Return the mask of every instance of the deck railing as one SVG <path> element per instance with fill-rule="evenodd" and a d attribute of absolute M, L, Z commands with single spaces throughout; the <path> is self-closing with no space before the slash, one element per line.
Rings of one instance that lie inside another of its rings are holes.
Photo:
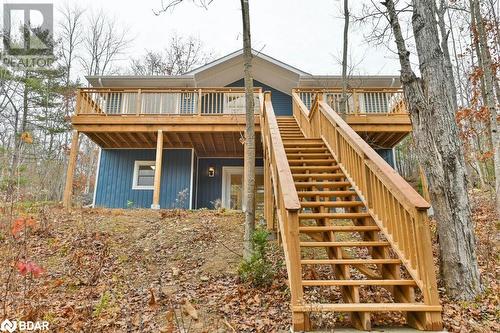
<path fill-rule="evenodd" d="M 299 240 L 299 219 L 298 214 L 301 207 L 292 174 L 290 169 L 271 100 L 271 93 L 265 93 L 264 102 L 260 123 L 264 151 L 265 203 L 264 213 L 269 228 L 273 228 L 275 217 L 285 252 L 285 260 L 288 273 L 292 307 L 299 305 L 303 302 L 303 292 L 301 283 L 302 273 Z M 294 317 L 294 323 L 299 325 L 305 321 L 304 317 Z M 294 316 L 304 316 L 299 313 L 293 313 Z"/>
<path fill-rule="evenodd" d="M 407 114 L 404 102 L 403 93 L 401 88 L 361 88 L 357 89 L 349 89 L 347 93 L 347 105 L 346 114 L 361 115 L 367 114 L 374 115 Z M 340 107 L 342 92 L 340 88 L 327 88 L 323 89 L 313 88 L 298 88 L 293 90 L 300 98 L 307 109 L 310 109 L 317 95 L 321 93 L 322 100 L 328 104 L 332 109 L 338 111 Z"/>
<path fill-rule="evenodd" d="M 153 89 L 103 88 L 83 88 L 78 90 L 76 113 L 78 115 L 175 115 L 197 115 L 245 114 L 245 97 L 244 88 L 175 88 Z M 255 89 L 255 113 L 259 111 L 260 105 L 258 98 L 261 89 Z"/>
<path fill-rule="evenodd" d="M 433 261 L 431 237 L 427 211 L 429 204 L 356 133 L 319 95 L 313 103 L 310 112 L 295 92 L 293 96 L 294 110 L 294 116 L 307 137 L 321 137 L 325 142 L 349 180 L 353 183 L 362 201 L 367 205 L 369 212 L 383 232 L 397 254 L 422 291 L 425 303 L 431 305 L 439 305 L 438 295 Z"/>

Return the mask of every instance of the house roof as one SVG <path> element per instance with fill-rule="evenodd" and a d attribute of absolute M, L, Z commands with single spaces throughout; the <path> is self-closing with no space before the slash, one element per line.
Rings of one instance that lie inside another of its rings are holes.
<path fill-rule="evenodd" d="M 163 75 L 149 76 L 121 75 L 87 76 L 86 78 L 93 87 L 141 87 L 146 88 L 153 87 L 157 88 L 168 87 L 219 87 L 228 85 L 244 77 L 243 68 L 243 50 L 241 49 L 190 71 L 182 75 L 171 76 Z M 292 88 L 303 87 L 335 87 L 341 85 L 341 76 L 335 75 L 314 75 L 310 74 L 256 50 L 251 50 L 254 57 L 252 68 L 253 78 L 289 95 Z M 351 76 L 349 80 L 352 87 L 395 87 L 400 86 L 399 75 L 374 75 L 372 76 Z"/>
<path fill-rule="evenodd" d="M 290 65 L 278 60 L 259 51 L 252 49 L 252 55 L 259 58 L 263 59 L 276 65 L 284 68 L 299 75 L 310 75 L 310 74 Z M 238 57 L 243 55 L 243 48 L 233 52 L 227 55 L 201 66 L 186 73 L 187 74 L 196 74 L 210 68 L 234 58 Z"/>

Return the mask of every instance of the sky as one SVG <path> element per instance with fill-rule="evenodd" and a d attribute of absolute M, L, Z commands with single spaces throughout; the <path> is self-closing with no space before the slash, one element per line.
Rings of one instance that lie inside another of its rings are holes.
<path fill-rule="evenodd" d="M 344 1 L 334 0 L 250 0 L 252 44 L 253 48 L 277 59 L 311 74 L 341 74 L 340 62 L 342 51 L 343 18 L 341 14 L 341 5 Z M 118 24 L 127 29 L 133 41 L 120 63 L 123 67 L 129 63 L 131 58 L 136 57 L 148 50 L 160 50 L 166 46 L 169 39 L 175 33 L 180 36 L 192 35 L 202 40 L 206 48 L 219 57 L 242 48 L 240 0 L 214 0 L 207 9 L 194 5 L 191 0 L 186 0 L 172 11 L 165 12 L 157 16 L 152 12 L 161 8 L 161 0 L 53 0 L 55 8 L 55 20 L 58 20 L 57 8 L 61 7 L 66 3 L 75 4 L 89 11 L 102 9 L 110 16 L 114 17 Z M 370 28 L 351 25 L 349 47 L 350 57 L 356 65 L 354 74 L 363 75 L 370 74 L 374 75 L 381 74 L 397 75 L 399 65 L 396 56 L 386 47 L 376 47 L 367 43 L 364 37 Z M 359 11 L 362 0 L 351 1 L 351 11 Z M 8 2 L 50 2 L 50 0 L 40 1 L 5 1 Z"/>

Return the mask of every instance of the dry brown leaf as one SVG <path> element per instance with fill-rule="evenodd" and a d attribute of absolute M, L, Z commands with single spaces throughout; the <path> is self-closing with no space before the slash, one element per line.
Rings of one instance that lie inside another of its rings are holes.
<path fill-rule="evenodd" d="M 148 290 L 150 291 L 150 298 L 148 303 L 150 306 L 154 306 L 157 305 L 156 299 L 155 298 L 154 293 L 152 289 Z"/>
<path fill-rule="evenodd" d="M 189 316 L 193 318 L 194 320 L 198 320 L 198 313 L 196 309 L 194 307 L 189 301 L 190 300 L 185 299 L 182 306 L 182 310 L 184 314 Z"/>

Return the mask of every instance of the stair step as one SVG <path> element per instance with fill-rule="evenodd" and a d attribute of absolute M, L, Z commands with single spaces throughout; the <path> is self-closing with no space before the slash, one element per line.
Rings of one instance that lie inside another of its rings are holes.
<path fill-rule="evenodd" d="M 313 241 L 309 242 L 300 242 L 300 247 L 385 247 L 390 245 L 389 242 L 383 241 L 356 241 L 348 242 L 350 241 L 344 242 L 322 242 Z"/>
<path fill-rule="evenodd" d="M 317 303 L 319 304 L 314 304 L 296 305 L 292 306 L 292 311 L 297 312 L 389 312 L 393 311 L 404 312 L 438 312 L 442 311 L 442 307 L 439 305 L 427 305 L 420 303 L 347 303 L 323 304 Z"/>
<path fill-rule="evenodd" d="M 316 153 L 328 152 L 328 149 L 325 145 L 323 148 L 319 147 L 286 147 L 285 150 L 288 153 L 299 153 L 303 152 Z"/>
<path fill-rule="evenodd" d="M 324 165 L 331 165 L 337 162 L 333 159 L 331 158 L 328 158 L 324 159 L 288 159 L 289 165 L 296 164 L 305 164 Z"/>
<path fill-rule="evenodd" d="M 295 182 L 295 185 L 297 188 L 302 187 L 326 187 L 330 188 L 335 187 L 350 187 L 350 182 L 345 181 L 341 181 L 331 182 L 323 181 L 321 182 Z"/>
<path fill-rule="evenodd" d="M 318 173 L 313 173 L 315 174 L 309 173 L 303 173 L 299 174 L 294 174 L 292 175 L 294 179 L 310 179 L 308 178 L 317 179 L 325 179 L 323 180 L 330 179 L 339 179 L 346 178 L 346 176 L 342 173 L 322 173 L 324 174 Z"/>
<path fill-rule="evenodd" d="M 290 140 L 286 142 L 283 143 L 285 147 L 289 147 L 298 146 L 303 147 L 307 146 L 312 147 L 310 146 L 317 147 L 326 147 L 321 139 L 308 139 L 304 138 L 300 140 Z"/>
<path fill-rule="evenodd" d="M 326 264 L 347 265 L 354 265 L 377 264 L 398 264 L 402 263 L 400 259 L 302 259 L 301 262 L 302 265 L 315 264 Z"/>
<path fill-rule="evenodd" d="M 355 207 L 364 206 L 364 203 L 360 201 L 308 201 L 301 201 L 301 208 L 319 207 L 323 206 L 324 207 Z"/>
<path fill-rule="evenodd" d="M 296 154 L 292 153 L 288 154 L 287 152 L 287 158 L 291 159 L 304 158 L 313 158 L 311 159 L 318 158 L 330 158 L 332 157 L 330 153 L 302 153 Z"/>
<path fill-rule="evenodd" d="M 324 172 L 329 171 L 340 170 L 340 166 L 336 165 L 332 165 L 330 166 L 290 166 L 292 173 L 295 171 L 300 171 L 311 170 L 319 172 L 324 171 Z"/>
<path fill-rule="evenodd" d="M 299 197 L 312 197 L 316 196 L 325 197 L 342 197 L 357 196 L 357 193 L 354 191 L 298 191 L 297 193 Z"/>
<path fill-rule="evenodd" d="M 368 213 L 299 213 L 298 215 L 299 219 L 320 219 L 324 218 L 329 219 L 355 219 L 368 217 L 372 216 Z"/>
<path fill-rule="evenodd" d="M 309 232 L 313 233 L 314 232 L 325 232 L 329 231 L 336 232 L 355 232 L 374 231 L 378 231 L 380 230 L 378 226 L 300 226 L 299 228 L 299 232 L 307 233 Z"/>
<path fill-rule="evenodd" d="M 398 280 L 392 280 L 386 279 L 388 280 L 302 280 L 302 285 L 305 286 L 393 286 L 397 285 L 402 286 L 402 285 L 407 286 L 416 286 L 416 282 L 413 280 L 408 280 L 404 279 Z"/>

